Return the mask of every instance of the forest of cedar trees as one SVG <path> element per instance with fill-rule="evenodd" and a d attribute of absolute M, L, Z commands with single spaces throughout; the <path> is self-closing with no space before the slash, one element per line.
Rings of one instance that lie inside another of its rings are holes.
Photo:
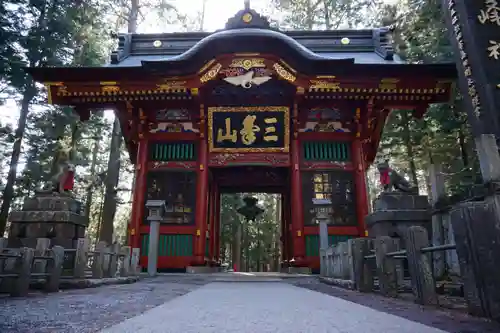
<path fill-rule="evenodd" d="M 189 0 L 191 12 L 184 12 L 180 5 L 182 1 L 167 0 L 0 0 L 0 187 L 1 191 L 0 232 L 8 230 L 8 211 L 16 208 L 50 177 L 55 150 L 72 148 L 72 158 L 77 167 L 75 194 L 84 204 L 88 213 L 88 235 L 94 244 L 97 240 L 125 242 L 127 221 L 130 216 L 133 168 L 121 136 L 120 128 L 111 111 L 94 112 L 89 122 L 81 123 L 69 108 L 47 106 L 45 87 L 36 83 L 21 69 L 25 66 L 88 66 L 106 64 L 112 50 L 117 47 L 116 33 L 192 31 L 206 31 L 207 14 L 212 6 L 222 6 L 225 1 L 244 3 L 239 0 Z M 251 7 L 269 17 L 274 26 L 283 30 L 308 30 L 392 26 L 394 48 L 399 56 L 408 63 L 454 62 L 443 18 L 439 0 L 254 0 Z M 421 195 L 430 193 L 429 172 L 431 163 L 440 166 L 439 172 L 445 177 L 447 196 L 466 197 L 472 184 L 480 182 L 477 159 L 464 111 L 458 95 L 449 104 L 432 106 L 423 119 L 414 119 L 408 111 L 393 111 L 385 127 L 377 160 L 390 159 L 392 166 L 418 186 Z M 269 194 L 257 194 L 261 204 L 266 211 L 255 224 L 241 226 L 242 218 L 235 211 L 235 207 L 240 207 L 242 194 L 232 194 L 222 197 L 222 216 L 221 257 L 228 263 L 232 248 L 238 247 L 248 268 L 277 261 L 279 249 L 278 198 Z M 376 169 L 372 166 L 367 173 L 371 199 L 379 192 Z M 241 244 L 234 244 L 235 234 L 243 239 Z M 228 18 L 220 18 L 220 29 Z"/>

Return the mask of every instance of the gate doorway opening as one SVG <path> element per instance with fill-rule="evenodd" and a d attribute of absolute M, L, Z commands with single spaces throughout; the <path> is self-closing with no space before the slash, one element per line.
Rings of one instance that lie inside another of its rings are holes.
<path fill-rule="evenodd" d="M 242 272 L 279 272 L 282 253 L 282 213 L 281 209 L 282 203 L 281 194 L 273 193 L 223 193 L 221 199 L 221 238 L 219 251 L 222 265 L 231 270 Z M 244 207 L 243 198 L 250 197 L 258 200 L 257 206 L 264 211 L 253 220 L 249 220 L 237 212 L 238 208 Z"/>
<path fill-rule="evenodd" d="M 214 219 L 218 231 L 218 243 L 214 244 L 216 255 L 220 264 L 231 270 L 246 272 L 272 272 L 279 271 L 281 263 L 291 254 L 287 245 L 286 239 L 289 217 L 286 201 L 287 193 L 289 193 L 288 168 L 282 168 L 258 166 L 233 166 L 235 167 L 215 168 L 211 169 L 212 180 L 211 185 L 216 188 L 219 195 L 219 216 Z M 256 198 L 258 207 L 264 211 L 254 219 L 248 219 L 237 211 L 245 205 L 244 199 L 249 197 Z"/>

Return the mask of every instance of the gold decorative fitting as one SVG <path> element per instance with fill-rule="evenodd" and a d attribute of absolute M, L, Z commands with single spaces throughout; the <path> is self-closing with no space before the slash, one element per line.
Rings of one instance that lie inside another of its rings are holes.
<path fill-rule="evenodd" d="M 399 79 L 391 78 L 384 78 L 380 81 L 379 88 L 379 89 L 384 90 L 392 90 L 397 89 L 397 84 L 400 80 Z"/>
<path fill-rule="evenodd" d="M 101 89 L 102 92 L 105 93 L 116 93 L 120 91 L 120 87 L 116 86 L 103 86 Z"/>
<path fill-rule="evenodd" d="M 157 48 L 162 46 L 162 42 L 160 40 L 156 40 L 153 42 L 153 46 Z"/>
<path fill-rule="evenodd" d="M 332 82 L 324 80 L 310 80 L 310 85 L 309 89 L 316 89 L 314 90 L 320 89 L 324 89 L 339 90 L 340 88 L 340 83 L 338 82 Z"/>
<path fill-rule="evenodd" d="M 304 87 L 299 86 L 298 88 L 297 86 L 296 92 L 297 90 L 297 94 L 302 95 L 306 92 L 305 91 Z"/>
<path fill-rule="evenodd" d="M 264 68 L 266 67 L 263 58 L 245 58 L 247 59 L 241 58 L 237 58 L 232 60 L 232 62 L 229 66 L 229 67 L 234 68 L 242 68 L 246 70 L 248 70 L 252 68 Z"/>
<path fill-rule="evenodd" d="M 279 64 L 277 63 L 276 62 L 273 66 L 274 69 L 279 76 L 284 79 L 290 82 L 294 82 L 296 79 L 296 77 L 290 73 Z"/>
<path fill-rule="evenodd" d="M 341 43 L 342 45 L 346 45 L 350 44 L 350 39 L 346 37 L 345 37 L 341 39 Z"/>
<path fill-rule="evenodd" d="M 192 88 L 190 89 L 191 95 L 197 96 L 199 93 L 199 89 L 197 88 Z"/>
<path fill-rule="evenodd" d="M 245 13 L 242 17 L 243 22 L 248 23 L 250 23 L 251 22 L 253 18 L 251 14 L 249 13 Z"/>
<path fill-rule="evenodd" d="M 215 79 L 220 70 L 221 70 L 222 66 L 220 63 L 218 63 L 214 66 L 206 73 L 200 78 L 200 82 L 203 83 L 205 83 L 211 80 Z"/>
<path fill-rule="evenodd" d="M 164 80 L 164 82 L 160 84 L 157 84 L 157 89 L 160 90 L 172 90 L 176 89 L 181 90 L 185 90 L 185 84 L 188 82 L 184 81 L 172 81 Z"/>

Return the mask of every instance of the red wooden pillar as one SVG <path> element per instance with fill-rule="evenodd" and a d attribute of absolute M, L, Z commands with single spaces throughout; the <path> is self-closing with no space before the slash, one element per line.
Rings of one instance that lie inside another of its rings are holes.
<path fill-rule="evenodd" d="M 365 236 L 366 233 L 365 218 L 368 213 L 368 200 L 366 184 L 365 165 L 363 155 L 361 140 L 357 137 L 352 143 L 352 157 L 354 169 L 354 183 L 356 194 L 356 199 L 357 205 L 356 205 L 359 234 L 361 236 Z"/>
<path fill-rule="evenodd" d="M 196 204 L 195 223 L 196 227 L 194 245 L 194 258 L 193 265 L 203 265 L 204 263 L 206 238 L 207 221 L 208 175 L 208 163 L 207 140 L 205 136 L 205 127 L 204 106 L 200 104 L 200 139 L 198 143 L 198 164 L 196 190 Z"/>
<path fill-rule="evenodd" d="M 220 229 L 221 231 L 220 225 L 221 221 L 220 220 L 220 194 L 218 186 L 216 184 L 215 189 L 215 193 L 214 214 L 214 225 L 215 229 L 214 236 L 215 243 L 214 241 L 215 247 L 214 249 L 215 253 L 215 260 L 218 264 L 220 257 Z"/>
<path fill-rule="evenodd" d="M 215 219 L 214 214 L 215 216 L 215 184 L 211 184 L 213 185 L 210 187 L 209 204 L 209 220 L 210 232 L 209 239 L 210 243 L 209 246 L 209 259 L 211 262 L 214 260 L 215 254 L 215 245 L 216 247 L 215 240 L 215 231 L 216 233 Z"/>
<path fill-rule="evenodd" d="M 303 217 L 302 180 L 301 182 L 300 166 L 300 147 L 296 132 L 291 142 L 291 161 L 292 165 L 291 178 L 291 199 L 290 204 L 292 211 L 291 220 L 292 218 L 293 246 L 293 256 L 298 265 L 300 265 L 305 256 L 304 224 Z M 297 108 L 296 106 L 294 111 L 295 113 Z"/>
<path fill-rule="evenodd" d="M 135 182 L 134 184 L 133 201 L 129 234 L 130 236 L 129 243 L 132 248 L 140 248 L 140 226 L 144 215 L 147 180 L 147 172 L 148 142 L 145 138 L 139 141 L 136 161 Z"/>

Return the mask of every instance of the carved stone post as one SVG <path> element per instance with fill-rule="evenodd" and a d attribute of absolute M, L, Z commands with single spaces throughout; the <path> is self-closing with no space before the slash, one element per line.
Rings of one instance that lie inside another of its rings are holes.
<path fill-rule="evenodd" d="M 464 104 L 475 141 L 483 179 L 486 185 L 493 190 L 480 202 L 473 202 L 459 205 L 451 214 L 451 220 L 455 234 L 461 274 L 463 278 L 470 313 L 490 317 L 500 321 L 500 257 L 500 212 L 498 192 L 500 181 L 500 158 L 497 141 L 500 137 L 500 119 L 497 114 L 500 107 L 500 61 L 497 47 L 500 42 L 500 31 L 497 20 L 498 8 L 496 1 L 454 0 L 443 0 L 443 7 L 452 45 L 455 49 L 460 88 L 464 99 Z"/>
<path fill-rule="evenodd" d="M 398 296 L 397 295 L 398 290 L 395 258 L 386 256 L 387 253 L 397 251 L 397 241 L 387 236 L 382 236 L 374 240 L 374 246 L 376 258 L 377 273 L 379 281 L 380 292 L 384 295 L 394 297 Z"/>
<path fill-rule="evenodd" d="M 129 275 L 130 269 L 131 251 L 131 247 L 129 246 L 125 246 L 121 248 L 121 253 L 124 255 L 122 264 L 120 272 L 120 276 L 124 277 Z"/>
<path fill-rule="evenodd" d="M 115 277 L 117 272 L 119 255 L 120 255 L 120 246 L 117 242 L 110 247 L 111 251 L 109 267 L 108 276 L 111 277 Z"/>
<path fill-rule="evenodd" d="M 132 250 L 132 254 L 130 263 L 131 263 L 130 271 L 131 271 L 133 275 L 138 275 L 140 272 L 139 262 L 140 256 L 140 249 L 138 248 L 133 248 Z"/>
<path fill-rule="evenodd" d="M 30 278 L 34 253 L 34 249 L 25 247 L 19 249 L 20 256 L 16 259 L 14 270 L 17 275 L 18 275 L 16 279 L 15 277 L 14 284 L 12 287 L 10 295 L 15 297 L 24 296 L 28 294 L 30 283 Z"/>
<path fill-rule="evenodd" d="M 75 259 L 74 266 L 74 278 L 85 278 L 85 272 L 87 268 L 88 262 L 88 254 L 90 242 L 88 238 L 79 238 L 77 244 Z"/>
<path fill-rule="evenodd" d="M 406 248 L 413 292 L 416 297 L 417 303 L 427 305 L 438 305 L 438 300 L 435 288 L 436 288 L 435 280 L 433 274 L 431 261 L 431 257 L 429 253 L 422 253 L 421 249 L 429 246 L 429 238 L 427 231 L 422 227 L 414 226 L 407 229 L 406 240 Z"/>
<path fill-rule="evenodd" d="M 47 281 L 44 289 L 48 292 L 57 292 L 59 289 L 60 280 L 62 272 L 62 267 L 64 259 L 64 248 L 60 246 L 55 246 L 51 249 L 50 254 L 53 260 L 47 260 L 47 275 L 48 273 Z"/>
<path fill-rule="evenodd" d="M 99 241 L 95 248 L 93 260 L 92 271 L 92 278 L 97 279 L 103 278 L 104 274 L 103 269 L 106 247 L 106 242 L 102 241 Z"/>
<path fill-rule="evenodd" d="M 370 254 L 371 244 L 372 240 L 365 238 L 359 238 L 357 239 L 353 239 L 351 243 L 352 248 L 353 260 L 354 282 L 357 290 L 363 292 L 372 292 L 374 284 L 373 274 L 369 263 L 364 257 Z"/>

